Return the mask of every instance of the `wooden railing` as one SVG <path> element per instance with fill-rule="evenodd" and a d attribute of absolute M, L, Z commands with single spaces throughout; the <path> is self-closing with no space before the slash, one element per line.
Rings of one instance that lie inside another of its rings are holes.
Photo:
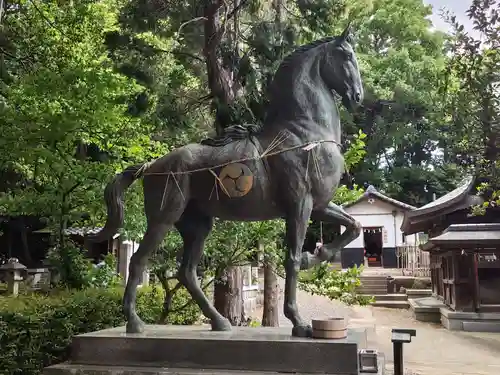
<path fill-rule="evenodd" d="M 430 277 L 430 258 L 429 253 L 421 250 L 418 246 L 414 245 L 410 245 L 404 246 L 397 247 L 398 268 L 402 269 L 403 275 L 408 276 L 426 277 Z"/>

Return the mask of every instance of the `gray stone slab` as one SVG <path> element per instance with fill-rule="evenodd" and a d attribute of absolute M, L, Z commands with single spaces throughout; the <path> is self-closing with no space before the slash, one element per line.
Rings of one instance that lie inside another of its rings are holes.
<path fill-rule="evenodd" d="M 431 296 L 432 297 L 425 297 L 421 298 L 409 299 L 410 306 L 412 310 L 419 312 L 435 312 L 441 315 L 440 308 L 446 308 L 445 304 L 436 298 Z"/>
<path fill-rule="evenodd" d="M 500 332 L 500 321 L 494 322 L 488 321 L 484 322 L 472 321 L 465 321 L 461 324 L 463 324 L 463 329 L 464 331 L 473 332 L 492 332 L 496 333 Z"/>
<path fill-rule="evenodd" d="M 113 366 L 76 365 L 65 363 L 56 365 L 44 369 L 43 375 L 282 375 L 281 373 L 275 372 L 266 372 L 223 370 L 177 369 L 173 369 L 153 367 Z M 385 371 L 385 358 L 380 355 L 378 360 L 379 366 L 379 370 L 377 374 L 360 372 L 359 375 L 384 375 Z M 307 375 L 309 374 L 296 373 L 293 375 Z M 323 374 L 326 375 L 337 375 L 335 374 Z"/>
<path fill-rule="evenodd" d="M 165 368 L 216 369 L 267 372 L 317 373 L 343 375 L 358 375 L 358 348 L 366 347 L 366 330 L 362 328 L 348 330 L 348 338 L 340 340 L 323 340 L 291 337 L 289 328 L 270 328 L 234 327 L 232 332 L 212 332 L 208 326 L 148 326 L 143 334 L 126 334 L 123 326 L 77 336 L 73 340 L 70 364 L 105 366 L 141 366 L 159 368 Z"/>
<path fill-rule="evenodd" d="M 474 320 L 487 321 L 500 321 L 500 313 L 496 312 L 473 312 L 453 311 L 446 307 L 440 309 L 441 315 L 445 316 L 450 319 Z"/>
<path fill-rule="evenodd" d="M 445 328 L 452 331 L 462 331 L 463 329 L 463 321 L 458 319 L 448 319 L 445 315 L 441 315 L 441 323 L 443 326 Z"/>
<path fill-rule="evenodd" d="M 433 297 L 426 297 L 422 298 L 417 298 L 408 300 L 410 307 L 413 313 L 414 318 L 419 321 L 437 323 L 441 323 L 441 315 L 440 308 L 445 306 L 442 302 Z"/>

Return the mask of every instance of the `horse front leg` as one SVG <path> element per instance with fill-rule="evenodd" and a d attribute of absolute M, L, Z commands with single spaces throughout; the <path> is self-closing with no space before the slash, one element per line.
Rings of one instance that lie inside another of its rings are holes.
<path fill-rule="evenodd" d="M 284 315 L 293 323 L 292 336 L 303 337 L 312 337 L 312 328 L 303 321 L 299 314 L 297 304 L 297 281 L 301 263 L 301 255 L 309 220 L 313 206 L 311 196 L 298 201 L 298 204 L 290 210 L 286 218 L 286 228 L 287 252 L 285 262 L 285 269 L 286 277 L 285 282 L 284 305 Z"/>
<path fill-rule="evenodd" d="M 324 245 L 315 255 L 308 252 L 302 253 L 301 265 L 300 269 L 307 269 L 326 261 L 332 261 L 337 253 L 360 235 L 361 231 L 361 224 L 355 220 L 352 216 L 345 212 L 341 207 L 329 202 L 329 205 L 323 209 L 313 211 L 310 217 L 314 220 L 337 224 L 345 227 L 347 229 L 331 243 Z"/>

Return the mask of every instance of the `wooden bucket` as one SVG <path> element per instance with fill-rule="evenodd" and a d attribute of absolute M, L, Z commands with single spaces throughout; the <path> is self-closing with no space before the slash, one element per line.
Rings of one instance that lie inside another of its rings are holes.
<path fill-rule="evenodd" d="M 328 339 L 343 339 L 347 337 L 347 328 L 345 319 L 342 317 L 333 317 L 335 318 L 319 319 L 312 319 L 313 338 Z"/>

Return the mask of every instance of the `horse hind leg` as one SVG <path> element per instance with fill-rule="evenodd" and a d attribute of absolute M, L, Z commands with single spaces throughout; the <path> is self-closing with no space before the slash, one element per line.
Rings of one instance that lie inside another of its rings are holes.
<path fill-rule="evenodd" d="M 123 299 L 123 309 L 127 321 L 126 330 L 127 333 L 140 333 L 144 331 L 144 323 L 137 314 L 136 307 L 137 288 L 141 277 L 151 254 L 161 243 L 167 233 L 180 218 L 186 206 L 186 197 L 188 197 L 188 180 L 187 176 L 182 179 L 178 188 L 182 191 L 172 188 L 168 193 L 167 205 L 162 210 L 164 184 L 166 180 L 158 177 L 153 178 L 146 176 L 144 180 L 144 198 L 146 215 L 148 223 L 146 231 L 137 251 L 132 255 L 129 266 L 129 274 Z"/>
<path fill-rule="evenodd" d="M 137 289 L 141 276 L 143 273 L 150 255 L 159 245 L 171 227 L 172 226 L 165 223 L 154 225 L 149 225 L 137 251 L 131 256 L 129 267 L 129 274 L 125 290 L 123 301 L 123 309 L 127 321 L 126 330 L 127 333 L 142 333 L 144 330 L 144 322 L 141 320 L 136 311 L 136 305 Z"/>
<path fill-rule="evenodd" d="M 211 322 L 212 330 L 217 331 L 231 331 L 231 326 L 229 320 L 223 317 L 215 308 L 208 299 L 201 288 L 197 280 L 197 267 L 202 257 L 205 241 L 212 229 L 213 223 L 213 218 L 204 215 L 198 212 L 192 207 L 188 207 L 178 223 L 176 223 L 176 227 L 183 239 L 184 245 L 182 261 L 178 273 L 179 280 L 186 288 L 203 313 Z"/>

